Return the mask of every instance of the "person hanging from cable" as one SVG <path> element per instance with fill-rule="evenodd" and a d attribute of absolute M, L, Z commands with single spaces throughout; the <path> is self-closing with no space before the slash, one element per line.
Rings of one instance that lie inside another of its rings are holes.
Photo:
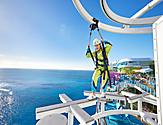
<path fill-rule="evenodd" d="M 91 86 L 92 90 L 92 95 L 89 96 L 89 98 L 90 98 L 94 97 L 94 93 L 97 91 L 97 87 L 99 79 L 101 84 L 100 91 L 102 93 L 102 97 L 104 93 L 105 93 L 108 86 L 107 82 L 108 84 L 108 81 L 111 88 L 110 71 L 109 73 L 110 68 L 109 66 L 108 55 L 112 47 L 112 44 L 110 42 L 104 41 L 104 40 L 100 31 L 98 27 L 98 23 L 99 21 L 97 19 L 93 18 L 93 21 L 96 23 L 92 23 L 90 26 L 90 34 L 89 38 L 88 47 L 86 53 L 86 57 L 88 58 L 92 58 L 93 61 L 95 65 L 95 70 L 92 77 L 92 82 Z M 99 35 L 101 39 L 102 40 L 100 40 L 96 38 L 93 41 L 93 43 L 95 50 L 93 53 L 90 48 L 90 44 L 92 33 L 96 28 L 97 30 Z"/>
<path fill-rule="evenodd" d="M 105 64 L 104 60 L 105 56 L 104 58 L 101 45 L 101 41 L 99 39 L 95 38 L 93 41 L 93 43 L 95 50 L 94 52 L 91 52 L 89 44 L 87 49 L 86 56 L 88 58 L 92 58 L 93 56 L 95 63 L 96 67 L 92 77 L 92 81 L 91 88 L 93 93 L 97 91 L 98 80 L 100 80 L 102 92 L 106 92 L 106 90 L 108 86 L 108 84 L 107 84 L 109 79 L 108 77 L 108 73 L 105 68 Z M 110 42 L 104 41 L 105 46 L 106 58 L 108 61 L 108 55 L 112 47 L 112 44 Z M 108 71 L 110 68 L 108 64 L 108 66 Z"/>

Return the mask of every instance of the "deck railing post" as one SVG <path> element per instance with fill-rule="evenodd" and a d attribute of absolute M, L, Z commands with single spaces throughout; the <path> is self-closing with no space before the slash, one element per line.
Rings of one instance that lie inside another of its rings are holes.
<path fill-rule="evenodd" d="M 105 102 L 102 101 L 101 104 L 101 112 L 104 112 L 105 110 Z"/>
<path fill-rule="evenodd" d="M 130 109 L 133 110 L 133 103 L 130 103 Z"/>
<path fill-rule="evenodd" d="M 138 100 L 138 111 L 141 112 L 142 112 L 142 100 L 140 100 L 142 99 Z"/>
<path fill-rule="evenodd" d="M 74 120 L 74 116 L 71 111 L 70 113 L 69 111 L 68 116 L 68 125 L 73 125 Z"/>
<path fill-rule="evenodd" d="M 127 101 L 125 99 L 124 102 L 125 108 L 127 105 Z"/>

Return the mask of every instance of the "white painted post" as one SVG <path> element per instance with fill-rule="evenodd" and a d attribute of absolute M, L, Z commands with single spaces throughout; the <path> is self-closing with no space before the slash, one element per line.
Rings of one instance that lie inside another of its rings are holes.
<path fill-rule="evenodd" d="M 140 100 L 142 99 L 138 100 L 138 111 L 141 112 L 142 112 L 142 100 Z"/>
<path fill-rule="evenodd" d="M 105 102 L 102 101 L 101 104 L 101 112 L 104 112 L 105 110 Z"/>
<path fill-rule="evenodd" d="M 70 110 L 68 113 L 68 125 L 73 125 L 74 120 L 74 116 L 72 112 Z M 64 94 L 60 94 L 59 96 L 60 98 L 63 103 L 70 102 L 72 101 L 68 96 Z"/>
<path fill-rule="evenodd" d="M 72 112 L 68 112 L 68 125 L 73 125 L 74 120 L 74 116 Z"/>
<path fill-rule="evenodd" d="M 107 102 L 101 101 L 101 112 L 105 112 L 105 103 Z M 102 123 L 102 119 L 100 119 L 100 123 L 101 125 L 105 125 L 103 121 Z M 104 120 L 104 119 L 103 118 L 103 120 Z"/>
<path fill-rule="evenodd" d="M 127 104 L 127 101 L 125 99 L 124 102 L 125 108 Z"/>
<path fill-rule="evenodd" d="M 94 123 L 94 119 L 86 112 L 76 104 L 72 104 L 71 106 L 70 104 L 70 111 L 67 113 L 69 113 L 68 115 L 69 119 L 68 120 L 70 121 L 68 121 L 70 125 L 73 125 L 73 121 L 74 117 L 75 116 L 78 121 L 83 125 L 92 125 Z M 73 102 L 71 98 L 70 99 L 67 95 L 63 94 L 60 94 L 59 96 L 61 101 L 64 103 L 71 102 Z"/>
<path fill-rule="evenodd" d="M 130 103 L 130 109 L 133 110 L 133 103 Z"/>
<path fill-rule="evenodd" d="M 153 34 L 154 50 L 154 55 L 155 65 L 155 69 L 156 85 L 156 89 L 157 105 L 158 121 L 158 125 L 163 125 L 163 106 L 162 108 L 163 104 L 163 91 L 160 90 L 163 88 L 163 60 L 162 53 L 163 41 L 162 43 L 163 39 L 163 34 L 162 36 L 163 30 L 163 15 L 161 18 L 156 21 L 153 25 Z"/>

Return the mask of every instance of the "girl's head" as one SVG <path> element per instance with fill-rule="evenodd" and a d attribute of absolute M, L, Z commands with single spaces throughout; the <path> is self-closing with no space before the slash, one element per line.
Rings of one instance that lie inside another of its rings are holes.
<path fill-rule="evenodd" d="M 99 51 L 101 49 L 100 40 L 96 38 L 93 40 L 93 44 L 94 46 L 96 51 Z"/>

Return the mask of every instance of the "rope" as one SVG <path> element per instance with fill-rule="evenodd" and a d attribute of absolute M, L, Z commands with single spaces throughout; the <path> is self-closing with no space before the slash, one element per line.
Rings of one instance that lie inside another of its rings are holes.
<path fill-rule="evenodd" d="M 100 31 L 98 27 L 97 29 L 98 33 L 101 39 L 102 49 L 103 56 L 104 60 L 104 65 L 106 66 L 104 66 L 106 71 L 107 71 L 109 82 L 110 87 L 111 87 L 111 83 L 110 74 L 108 67 L 108 59 L 107 58 L 105 49 L 104 44 L 104 40 Z"/>
<path fill-rule="evenodd" d="M 105 50 L 104 44 L 104 40 L 100 31 L 98 27 L 98 23 L 99 21 L 97 19 L 93 18 L 93 21 L 96 23 L 91 24 L 90 27 L 90 33 L 89 37 L 88 46 L 91 56 L 92 59 L 96 67 L 96 65 L 95 60 L 92 53 L 90 49 L 90 43 L 92 34 L 92 30 L 93 32 L 96 28 L 97 30 L 99 35 L 101 39 L 102 49 L 103 56 L 104 60 L 104 67 L 107 72 L 110 86 L 111 88 L 111 84 L 110 73 L 108 69 L 108 61 Z M 96 113 L 98 113 L 100 110 L 100 106 L 101 104 L 99 100 L 101 98 L 98 98 L 97 101 L 96 109 Z M 102 118 L 101 121 L 99 118 L 98 121 L 98 125 L 101 125 L 102 120 L 103 118 L 104 121 L 104 125 L 107 125 L 106 118 L 107 117 Z M 102 82 L 100 88 L 100 93 L 102 93 Z"/>
<path fill-rule="evenodd" d="M 91 29 L 89 36 L 88 46 L 89 52 L 91 56 L 93 62 L 96 67 L 96 65 L 95 60 L 93 56 L 92 52 L 90 48 L 90 43 L 92 34 L 92 30 Z"/>

